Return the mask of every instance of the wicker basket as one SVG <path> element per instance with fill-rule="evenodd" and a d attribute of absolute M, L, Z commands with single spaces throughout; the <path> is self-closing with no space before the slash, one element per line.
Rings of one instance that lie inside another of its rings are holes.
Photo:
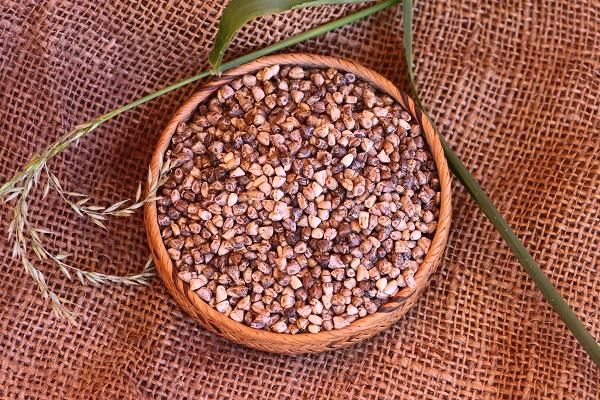
<path fill-rule="evenodd" d="M 451 218 L 451 195 L 449 171 L 440 142 L 429 120 L 416 106 L 413 100 L 401 92 L 388 80 L 379 74 L 353 62 L 337 58 L 310 54 L 283 54 L 265 57 L 224 72 L 219 78 L 205 85 L 179 108 L 160 137 L 150 165 L 152 182 L 156 182 L 163 160 L 163 156 L 169 145 L 171 137 L 179 123 L 189 118 L 199 104 L 206 99 L 221 86 L 240 76 L 274 64 L 313 67 L 332 67 L 353 73 L 358 77 L 372 84 L 395 99 L 420 123 L 425 137 L 437 166 L 441 187 L 441 204 L 437 230 L 429 250 L 415 277 L 416 288 L 403 288 L 375 313 L 359 319 L 343 329 L 315 333 L 283 334 L 254 329 L 226 317 L 204 302 L 181 280 L 168 255 L 162 240 L 157 219 L 157 209 L 154 201 L 145 206 L 145 223 L 149 242 L 157 270 L 165 285 L 180 305 L 205 328 L 239 344 L 271 352 L 294 354 L 325 351 L 348 346 L 368 338 L 389 327 L 409 310 L 426 287 L 430 276 L 440 263 L 447 240 Z"/>

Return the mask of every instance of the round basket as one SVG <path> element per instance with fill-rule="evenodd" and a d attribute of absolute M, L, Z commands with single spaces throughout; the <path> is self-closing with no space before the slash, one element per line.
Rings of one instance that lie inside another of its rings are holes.
<path fill-rule="evenodd" d="M 333 57 L 299 53 L 267 56 L 224 72 L 221 76 L 203 86 L 179 108 L 160 137 L 150 165 L 151 183 L 156 184 L 163 162 L 163 156 L 179 123 L 188 120 L 198 105 L 223 85 L 238 77 L 275 64 L 322 68 L 330 67 L 349 72 L 387 93 L 403 106 L 420 125 L 437 167 L 441 188 L 441 202 L 437 229 L 429 250 L 415 276 L 416 288 L 403 288 L 375 313 L 359 319 L 344 328 L 316 333 L 284 334 L 251 328 L 220 313 L 206 303 L 194 292 L 189 289 L 189 285 L 180 279 L 163 243 L 157 219 L 157 208 L 155 202 L 148 202 L 145 208 L 145 223 L 149 243 L 157 270 L 164 283 L 181 307 L 205 328 L 229 340 L 243 345 L 270 352 L 294 354 L 326 351 L 351 345 L 368 338 L 389 327 L 409 310 L 426 287 L 430 277 L 440 263 L 448 236 L 451 218 L 451 192 L 449 171 L 440 141 L 426 115 L 417 108 L 413 100 L 399 90 L 388 80 L 379 74 L 354 62 Z"/>

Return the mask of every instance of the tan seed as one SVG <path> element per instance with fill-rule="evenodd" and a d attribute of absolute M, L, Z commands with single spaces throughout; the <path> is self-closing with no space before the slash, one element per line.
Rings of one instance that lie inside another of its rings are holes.
<path fill-rule="evenodd" d="M 381 278 L 376 282 L 375 286 L 376 286 L 378 290 L 383 291 L 387 285 L 387 283 L 388 283 L 386 278 Z"/>
<path fill-rule="evenodd" d="M 344 96 L 339 92 L 337 91 L 332 94 L 333 101 L 334 100 L 337 104 L 342 104 L 344 99 Z"/>
<path fill-rule="evenodd" d="M 292 90 L 290 94 L 293 101 L 298 104 L 299 103 L 304 99 L 304 95 L 305 96 L 303 92 L 298 90 Z"/>
<path fill-rule="evenodd" d="M 271 193 L 272 187 L 267 181 L 266 181 L 259 185 L 258 189 L 264 193 L 265 195 L 269 195 Z"/>
<path fill-rule="evenodd" d="M 321 220 L 320 218 L 316 216 L 310 215 L 308 218 L 309 226 L 314 229 L 315 228 L 316 228 L 321 224 Z"/>
<path fill-rule="evenodd" d="M 251 302 L 250 300 L 250 296 L 246 296 L 239 301 L 238 302 L 236 307 L 239 309 L 247 311 L 250 309 Z"/>
<path fill-rule="evenodd" d="M 332 296 L 330 295 L 326 295 L 324 294 L 321 298 L 321 299 L 324 309 L 329 310 L 331 309 L 332 305 Z"/>
<path fill-rule="evenodd" d="M 293 295 L 286 295 L 281 297 L 281 305 L 284 309 L 288 309 L 294 306 L 295 300 Z"/>
<path fill-rule="evenodd" d="M 276 201 L 280 201 L 285 195 L 283 191 L 278 189 L 273 189 L 270 194 L 271 198 Z"/>
<path fill-rule="evenodd" d="M 359 282 L 369 279 L 369 273 L 367 269 L 364 265 L 359 265 L 356 272 L 356 280 Z"/>
<path fill-rule="evenodd" d="M 217 303 L 227 299 L 227 292 L 224 286 L 217 286 L 216 290 L 215 299 Z"/>
<path fill-rule="evenodd" d="M 311 308 L 309 305 L 305 305 L 300 307 L 296 310 L 298 314 L 302 317 L 307 318 L 311 313 Z"/>
<path fill-rule="evenodd" d="M 304 70 L 300 67 L 294 67 L 289 71 L 288 76 L 292 79 L 303 79 L 304 77 Z"/>
<path fill-rule="evenodd" d="M 374 115 L 378 117 L 385 117 L 388 115 L 388 111 L 387 108 L 378 107 L 374 107 L 373 110 Z"/>
<path fill-rule="evenodd" d="M 186 271 L 182 271 L 178 273 L 179 278 L 188 283 L 192 280 L 194 275 L 193 276 L 192 272 Z"/>
<path fill-rule="evenodd" d="M 259 230 L 258 223 L 254 221 L 251 221 L 246 227 L 246 234 L 252 236 L 254 236 L 258 234 Z"/>
<path fill-rule="evenodd" d="M 410 233 L 410 240 L 419 240 L 421 238 L 422 234 L 422 232 L 418 230 L 415 230 Z"/>
<path fill-rule="evenodd" d="M 339 316 L 335 316 L 334 318 L 333 316 L 333 322 L 335 329 L 340 329 L 344 328 L 349 325 L 349 322 L 343 317 Z"/>
<path fill-rule="evenodd" d="M 245 174 L 245 173 L 242 169 L 238 167 L 230 173 L 230 176 L 234 178 L 244 176 Z"/>
<path fill-rule="evenodd" d="M 348 191 L 352 191 L 354 187 L 354 183 L 352 180 L 348 179 L 343 179 L 341 182 L 342 187 L 343 187 Z"/>
<path fill-rule="evenodd" d="M 198 213 L 199 218 L 205 221 L 209 221 L 212 217 L 212 215 L 209 211 L 205 210 L 200 210 Z"/>
<path fill-rule="evenodd" d="M 245 75 L 242 77 L 242 81 L 245 87 L 246 86 L 247 88 L 251 88 L 255 86 L 256 84 L 256 77 L 253 75 Z"/>
<path fill-rule="evenodd" d="M 315 304 L 312 307 L 312 312 L 317 315 L 320 315 L 323 311 L 323 304 L 322 302 L 317 300 Z"/>
<path fill-rule="evenodd" d="M 270 136 L 268 132 L 263 131 L 258 133 L 256 137 L 259 143 L 260 143 L 265 146 L 269 146 L 270 144 Z M 258 176 L 262 173 L 262 169 L 259 164 L 253 163 L 250 172 L 254 175 Z M 264 121 L 264 116 L 263 118 L 263 123 Z"/>
<path fill-rule="evenodd" d="M 327 137 L 330 131 L 329 129 L 329 125 L 323 125 L 316 127 L 314 131 L 314 135 L 319 137 L 323 138 Z"/>
<path fill-rule="evenodd" d="M 238 195 L 235 193 L 230 193 L 227 199 L 227 205 L 231 207 L 232 206 L 233 206 L 237 203 L 238 199 Z"/>
<path fill-rule="evenodd" d="M 279 65 L 273 65 L 275 66 L 266 67 L 261 70 L 256 74 L 256 78 L 261 81 L 267 81 L 274 77 L 279 71 Z"/>
<path fill-rule="evenodd" d="M 271 185 L 274 188 L 279 188 L 283 186 L 286 182 L 286 178 L 281 176 L 276 176 L 274 177 L 273 177 Z"/>
<path fill-rule="evenodd" d="M 326 185 L 327 177 L 327 171 L 325 170 L 320 170 L 322 171 L 315 172 L 313 176 L 313 178 L 320 186 L 324 186 Z"/>
<path fill-rule="evenodd" d="M 356 307 L 355 305 L 349 304 L 346 308 L 346 313 L 350 316 L 351 316 L 355 315 L 359 313 L 359 311 Z"/>
<path fill-rule="evenodd" d="M 281 333 L 285 332 L 287 328 L 287 326 L 286 324 L 282 319 L 271 326 L 271 328 L 274 332 Z"/>
<path fill-rule="evenodd" d="M 393 280 L 389 281 L 383 290 L 384 293 L 390 296 L 391 296 L 395 295 L 398 291 L 398 284 L 396 280 Z"/>
<path fill-rule="evenodd" d="M 227 314 L 230 309 L 231 309 L 230 306 L 229 301 L 226 300 L 224 301 L 217 303 L 215 307 L 220 313 Z"/>
<path fill-rule="evenodd" d="M 202 287 L 196 291 L 196 293 L 200 298 L 206 302 L 208 302 L 212 299 L 212 295 L 211 291 L 207 288 L 206 287 Z"/>
<path fill-rule="evenodd" d="M 264 90 L 260 87 L 258 86 L 256 86 L 252 88 L 252 94 L 256 102 L 258 102 L 264 99 L 265 98 L 265 94 Z"/>
<path fill-rule="evenodd" d="M 208 278 L 207 278 L 203 275 L 200 274 L 197 278 L 191 279 L 189 282 L 190 286 L 190 290 L 195 291 L 200 288 L 204 286 L 208 283 Z"/>
<path fill-rule="evenodd" d="M 324 235 L 324 233 L 322 229 L 320 228 L 314 228 L 311 233 L 311 237 L 315 239 L 322 239 Z"/>
<path fill-rule="evenodd" d="M 356 282 L 357 282 L 355 278 L 348 278 L 350 279 L 346 279 L 343 283 L 344 287 L 345 287 L 348 289 L 354 289 L 352 288 L 356 287 Z"/>
<path fill-rule="evenodd" d="M 415 288 L 416 286 L 416 281 L 414 278 L 414 271 L 410 269 L 403 271 L 403 275 L 406 285 L 410 288 Z"/>
<path fill-rule="evenodd" d="M 313 191 L 314 197 L 315 198 L 319 197 L 323 192 L 323 189 L 321 185 L 316 182 L 312 182 L 311 187 Z"/>
<path fill-rule="evenodd" d="M 323 85 L 324 81 L 324 80 L 323 76 L 319 73 L 315 73 L 311 75 L 311 79 L 315 85 L 319 87 Z"/>
<path fill-rule="evenodd" d="M 269 218 L 273 221 L 280 221 L 289 218 L 290 214 L 289 208 L 288 208 L 287 204 L 279 201 L 277 201 L 274 206 L 273 211 L 269 214 Z"/>
<path fill-rule="evenodd" d="M 233 320 L 238 322 L 242 322 L 244 319 L 245 314 L 244 311 L 238 308 L 236 308 L 229 314 L 229 318 L 233 319 Z"/>
<path fill-rule="evenodd" d="M 341 163 L 342 164 L 347 167 L 348 167 L 351 165 L 354 160 L 354 155 L 350 153 L 348 154 L 347 154 L 342 158 Z"/>
<path fill-rule="evenodd" d="M 358 222 L 361 229 L 367 229 L 369 225 L 369 219 L 370 215 L 369 212 L 363 211 L 362 211 L 359 213 Z"/>
<path fill-rule="evenodd" d="M 235 92 L 231 86 L 227 85 L 223 85 L 218 91 L 217 94 L 219 101 L 222 103 L 227 99 L 233 96 Z"/>
<path fill-rule="evenodd" d="M 269 226 L 265 227 L 260 227 L 258 230 L 259 235 L 264 239 L 266 240 L 270 239 L 273 235 L 273 228 L 272 226 Z"/>

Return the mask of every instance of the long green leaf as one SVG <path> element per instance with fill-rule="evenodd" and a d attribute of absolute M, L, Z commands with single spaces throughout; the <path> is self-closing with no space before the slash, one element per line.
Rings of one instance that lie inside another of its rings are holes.
<path fill-rule="evenodd" d="M 354 3 L 364 2 L 366 0 L 231 0 L 223 12 L 216 37 L 214 46 L 209 55 L 209 62 L 214 72 L 219 72 L 224 53 L 236 32 L 248 22 L 260 16 L 284 12 L 295 8 L 306 7 L 329 4 Z"/>
<path fill-rule="evenodd" d="M 498 231 L 522 266 L 525 271 L 535 283 L 544 296 L 576 338 L 597 366 L 600 366 L 600 346 L 578 318 L 539 266 L 499 212 L 491 200 L 485 193 L 477 181 L 470 173 L 464 164 L 436 129 L 437 134 L 440 138 L 448 163 L 454 174 L 461 182 L 493 225 Z M 415 100 L 423 112 L 427 112 L 421 102 L 416 89 L 412 68 L 413 60 L 412 34 L 413 6 L 412 0 L 404 0 L 403 7 L 403 19 L 404 35 L 403 40 L 410 84 Z"/>

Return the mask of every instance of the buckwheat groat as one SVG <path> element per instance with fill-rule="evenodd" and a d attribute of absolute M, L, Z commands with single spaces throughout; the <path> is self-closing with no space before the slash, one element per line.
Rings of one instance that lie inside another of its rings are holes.
<path fill-rule="evenodd" d="M 434 162 L 419 129 L 405 110 L 391 98 L 351 74 L 333 69 L 323 70 L 273 66 L 239 78 L 220 88 L 212 98 L 200 106 L 189 122 L 180 124 L 166 155 L 174 166 L 159 193 L 164 197 L 158 201 L 158 219 L 164 242 L 181 278 L 208 304 L 232 319 L 255 328 L 284 333 L 312 332 L 343 328 L 356 319 L 373 313 L 401 288 L 415 285 L 414 275 L 428 250 L 436 228 L 440 188 Z"/>

